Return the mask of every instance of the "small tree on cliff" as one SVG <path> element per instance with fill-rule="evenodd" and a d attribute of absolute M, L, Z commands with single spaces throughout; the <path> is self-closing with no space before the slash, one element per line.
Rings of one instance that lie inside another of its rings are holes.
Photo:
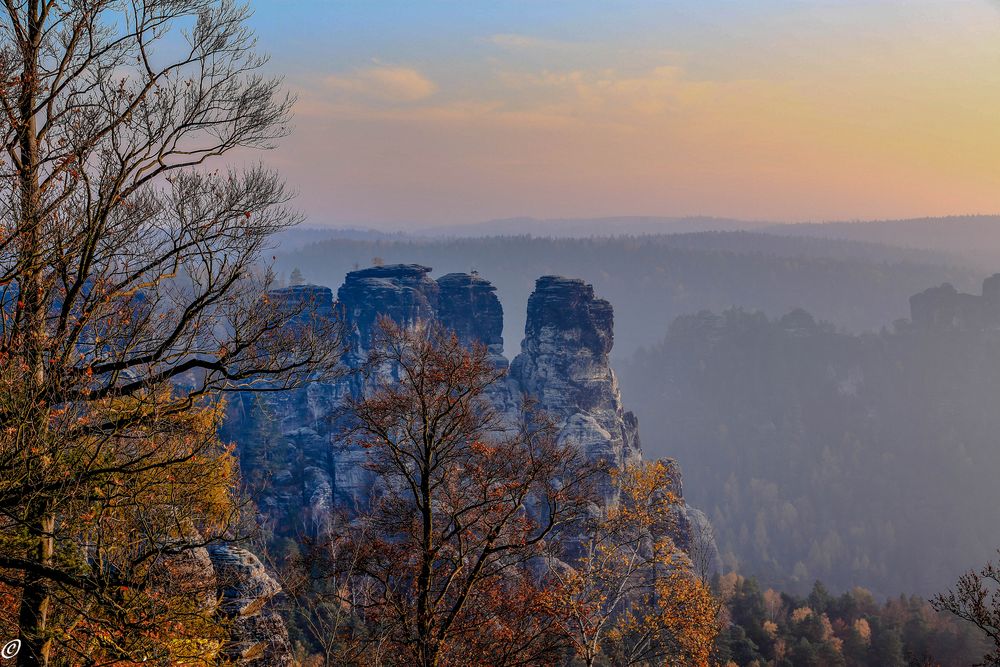
<path fill-rule="evenodd" d="M 55 655 L 67 635 L 86 625 L 97 642 L 129 606 L 124 591 L 140 586 L 101 554 L 129 523 L 86 519 L 100 495 L 126 488 L 134 499 L 155 491 L 183 502 L 199 483 L 196 463 L 223 466 L 225 453 L 213 445 L 201 447 L 181 423 L 208 406 L 219 391 L 286 388 L 334 369 L 340 346 L 335 330 L 293 312 L 309 305 L 273 304 L 263 297 L 271 275 L 255 268 L 271 234 L 296 222 L 281 180 L 261 167 L 220 173 L 202 167 L 234 149 L 265 149 L 284 133 L 291 101 L 280 93 L 279 82 L 260 76 L 254 37 L 245 25 L 248 10 L 231 0 L 5 0 L 0 26 L 0 184 L 7 192 L 0 199 L 0 460 L 0 577 L 15 593 L 21 666 L 82 659 Z M 177 537 L 189 529 L 178 516 L 174 524 L 149 521 L 138 557 L 149 563 L 191 549 Z M 220 526 L 206 521 L 203 541 L 218 538 Z M 156 483 L 142 482 L 155 471 Z M 122 596 L 108 595 L 113 584 Z M 128 520 L 146 521 L 140 512 Z"/>
<path fill-rule="evenodd" d="M 405 329 L 383 319 L 374 338 L 371 366 L 383 370 L 366 396 L 351 405 L 350 441 L 368 452 L 368 467 L 374 474 L 376 491 L 369 507 L 341 534 L 330 552 L 344 554 L 351 577 L 343 598 L 359 616 L 368 636 L 379 640 L 390 662 L 409 665 L 534 664 L 554 656 L 565 640 L 555 629 L 547 592 L 541 589 L 529 566 L 564 529 L 576 524 L 589 504 L 590 467 L 583 465 L 575 447 L 557 444 L 552 424 L 527 408 L 519 425 L 506 424 L 486 394 L 505 374 L 491 362 L 484 345 L 465 349 L 457 337 L 429 324 Z"/>
<path fill-rule="evenodd" d="M 614 665 L 663 664 L 707 665 L 716 638 L 719 606 L 705 582 L 696 575 L 687 556 L 675 546 L 668 533 L 675 527 L 679 499 L 672 489 L 673 465 L 657 461 L 630 467 L 612 474 L 621 500 L 587 525 L 583 555 L 568 567 L 559 562 L 551 571 L 555 608 L 578 656 L 588 667 L 609 659 Z"/>

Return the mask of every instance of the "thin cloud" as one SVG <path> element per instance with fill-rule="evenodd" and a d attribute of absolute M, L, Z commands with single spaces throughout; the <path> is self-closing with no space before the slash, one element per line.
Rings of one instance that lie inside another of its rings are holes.
<path fill-rule="evenodd" d="M 433 96 L 438 90 L 438 86 L 429 78 L 416 69 L 403 66 L 378 65 L 373 67 L 357 70 L 347 75 L 330 75 L 323 80 L 327 89 L 335 93 L 351 97 L 357 97 L 386 102 L 405 103 L 419 102 Z"/>
<path fill-rule="evenodd" d="M 565 49 L 577 45 L 570 42 L 541 38 L 522 34 L 512 33 L 493 34 L 486 39 L 489 43 L 507 50 L 531 50 L 544 49 L 548 50 L 557 49 Z"/>

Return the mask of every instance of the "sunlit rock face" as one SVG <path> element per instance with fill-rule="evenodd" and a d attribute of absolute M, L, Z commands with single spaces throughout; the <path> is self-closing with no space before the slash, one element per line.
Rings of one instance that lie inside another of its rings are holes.
<path fill-rule="evenodd" d="M 266 571 L 259 559 L 249 551 L 229 545 L 218 544 L 208 547 L 207 552 L 219 590 L 220 610 L 229 620 L 228 624 L 230 636 L 223 652 L 232 663 L 246 667 L 282 667 L 293 664 L 291 647 L 287 631 L 279 613 L 268 605 L 281 591 L 280 586 Z"/>
<path fill-rule="evenodd" d="M 223 623 L 227 631 L 227 639 L 220 645 L 206 644 L 206 650 L 216 651 L 212 658 L 225 658 L 226 663 L 246 667 L 280 667 L 293 665 L 291 644 L 282 618 L 271 602 L 281 593 L 281 587 L 268 573 L 258 557 L 246 550 L 229 544 L 215 543 L 206 547 L 201 546 L 162 555 L 154 566 L 150 582 L 152 586 L 161 587 L 173 594 L 182 594 L 196 603 L 199 610 Z M 190 528 L 189 538 L 196 544 L 204 540 L 199 533 Z"/>

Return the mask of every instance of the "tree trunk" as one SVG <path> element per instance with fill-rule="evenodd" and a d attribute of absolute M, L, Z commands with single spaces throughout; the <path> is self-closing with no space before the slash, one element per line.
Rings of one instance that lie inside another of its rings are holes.
<path fill-rule="evenodd" d="M 44 636 L 47 626 L 49 607 L 49 584 L 45 577 L 29 573 L 25 578 L 19 614 L 19 637 L 21 645 L 17 663 L 19 667 L 36 667 L 48 664 L 51 641 Z M 37 521 L 37 528 L 31 538 L 37 541 L 29 558 L 45 567 L 51 565 L 53 553 L 53 543 L 54 517 L 47 510 Z"/>
<path fill-rule="evenodd" d="M 35 109 L 38 93 L 38 62 L 42 31 L 42 9 L 38 0 L 29 0 L 21 18 L 27 30 L 21 44 L 23 67 L 18 107 L 20 124 L 19 149 L 20 212 L 18 226 L 21 241 L 20 258 L 24 265 L 23 282 L 19 287 L 19 298 L 23 304 L 26 341 L 26 360 L 31 378 L 28 400 L 39 401 L 45 385 L 46 305 L 43 293 L 40 239 L 42 219 L 39 179 L 39 156 Z M 50 601 L 49 581 L 39 573 L 26 573 L 19 610 L 19 638 L 22 642 L 17 665 L 25 667 L 48 664 L 50 641 L 46 638 Z M 27 559 L 43 567 L 51 567 L 54 551 L 54 536 L 55 519 L 48 499 L 38 498 L 33 501 L 28 513 L 30 523 Z M 31 411 L 34 423 L 29 435 L 39 444 L 39 452 L 46 449 L 47 412 L 41 404 Z M 41 459 L 35 462 L 39 475 L 44 475 L 45 460 Z"/>
<path fill-rule="evenodd" d="M 422 462 L 424 467 L 421 472 L 420 489 L 422 508 L 422 561 L 418 579 L 417 622 L 419 656 L 421 667 L 435 667 L 437 660 L 436 642 L 433 633 L 430 605 L 430 586 L 433 563 L 433 530 L 432 497 L 430 486 L 430 462 L 432 447 L 425 447 L 424 457 Z"/>

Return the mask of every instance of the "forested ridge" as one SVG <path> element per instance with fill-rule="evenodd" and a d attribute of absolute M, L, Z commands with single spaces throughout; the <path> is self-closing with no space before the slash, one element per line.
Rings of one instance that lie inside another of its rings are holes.
<path fill-rule="evenodd" d="M 622 370 L 623 387 L 642 424 L 646 451 L 675 455 L 684 471 L 687 497 L 708 512 L 728 567 L 759 576 L 765 582 L 803 592 L 818 578 L 840 591 L 861 584 L 884 596 L 907 592 L 930 594 L 949 585 L 961 571 L 990 557 L 996 546 L 1000 492 L 994 477 L 1000 462 L 995 433 L 1000 432 L 1000 381 L 1000 333 L 987 330 L 924 330 L 906 321 L 878 334 L 851 335 L 798 309 L 779 318 L 732 308 L 719 314 L 703 312 L 678 318 L 661 344 L 639 351 Z"/>
<path fill-rule="evenodd" d="M 789 667 L 962 667 L 980 662 L 987 645 L 971 626 L 947 615 L 935 613 L 928 601 L 918 596 L 899 595 L 880 602 L 865 588 L 857 587 L 835 596 L 820 582 L 815 582 L 807 594 L 796 595 L 760 586 L 757 580 L 730 573 L 719 580 L 718 589 L 726 605 L 725 618 L 728 624 L 718 641 L 717 657 L 720 662 L 731 665 L 761 665 Z"/>

